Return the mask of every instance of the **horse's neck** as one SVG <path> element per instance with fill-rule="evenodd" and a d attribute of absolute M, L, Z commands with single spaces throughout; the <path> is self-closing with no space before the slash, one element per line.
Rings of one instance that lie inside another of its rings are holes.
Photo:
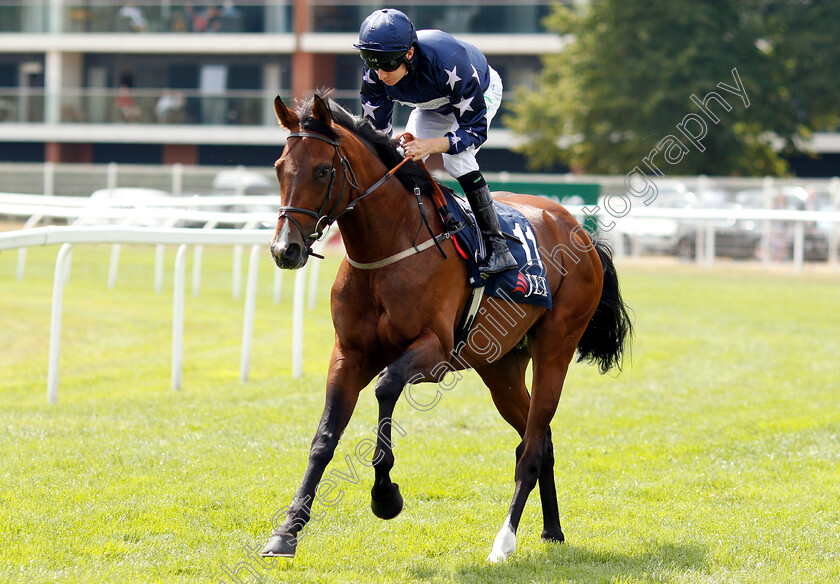
<path fill-rule="evenodd" d="M 339 226 L 347 253 L 353 260 L 364 263 L 377 261 L 411 247 L 420 221 L 420 216 L 414 196 L 405 189 L 398 179 L 391 178 L 357 205 L 352 212 L 339 219 Z M 426 205 L 427 213 L 430 206 Z"/>

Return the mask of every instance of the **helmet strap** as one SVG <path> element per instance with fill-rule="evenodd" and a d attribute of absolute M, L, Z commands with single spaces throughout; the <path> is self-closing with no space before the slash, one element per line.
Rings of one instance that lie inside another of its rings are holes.
<path fill-rule="evenodd" d="M 418 49 L 416 43 L 410 47 L 414 49 L 413 54 L 411 60 L 406 56 L 407 54 L 403 56 L 403 61 L 406 65 L 408 72 L 414 71 L 415 67 L 415 61 L 417 57 Z"/>

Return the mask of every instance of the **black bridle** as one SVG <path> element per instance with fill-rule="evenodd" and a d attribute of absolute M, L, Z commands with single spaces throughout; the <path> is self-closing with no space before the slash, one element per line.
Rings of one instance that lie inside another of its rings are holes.
<path fill-rule="evenodd" d="M 322 257 L 312 252 L 311 246 L 323 236 L 325 230 L 338 220 L 343 215 L 353 210 L 360 201 L 372 193 L 395 173 L 399 167 L 410 159 L 406 158 L 367 189 L 357 198 L 349 202 L 343 210 L 333 215 L 343 199 L 348 185 L 356 191 L 360 190 L 355 174 L 349 161 L 341 152 L 339 142 L 323 135 L 305 132 L 290 133 L 289 138 L 297 137 L 318 139 L 325 142 L 334 147 L 334 153 L 326 195 L 318 211 L 294 206 L 280 206 L 278 220 L 285 217 L 297 227 L 306 245 L 308 254 L 317 257 Z M 336 160 L 340 163 L 342 167 L 344 178 L 341 194 L 327 213 L 323 212 L 329 204 L 331 198 L 336 176 Z M 301 223 L 288 213 L 298 213 L 315 218 L 316 222 L 313 233 L 306 237 Z"/>

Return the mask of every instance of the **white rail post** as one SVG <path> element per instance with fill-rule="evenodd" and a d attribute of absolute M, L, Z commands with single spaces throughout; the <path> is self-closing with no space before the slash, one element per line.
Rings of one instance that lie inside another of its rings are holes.
<path fill-rule="evenodd" d="M 119 263 L 121 252 L 121 244 L 114 244 L 112 248 L 109 265 L 108 279 L 107 286 L 109 290 L 114 289 L 118 275 Z M 134 224 L 136 220 L 136 216 L 131 216 L 124 219 L 120 224 L 124 226 L 130 226 Z"/>
<path fill-rule="evenodd" d="M 704 219 L 705 236 L 704 265 L 710 269 L 713 265 L 716 253 L 715 244 L 715 224 L 713 219 Z"/>
<path fill-rule="evenodd" d="M 109 264 L 107 287 L 110 291 L 115 288 L 118 273 L 119 262 L 121 251 L 121 244 L 114 244 L 112 247 Z"/>
<path fill-rule="evenodd" d="M 155 247 L 155 256 L 154 279 L 154 292 L 161 295 L 163 288 L 164 266 L 165 245 L 157 244 Z"/>
<path fill-rule="evenodd" d="M 238 300 L 241 296 L 242 274 L 241 276 L 242 266 L 243 245 L 234 245 L 233 254 L 232 279 L 232 296 L 234 300 Z"/>
<path fill-rule="evenodd" d="M 257 245 L 253 245 L 250 253 L 246 287 L 246 294 L 243 323 L 243 330 L 240 365 L 240 382 L 248 381 L 255 313 L 257 287 L 259 263 L 259 253 L 261 246 Z"/>
<path fill-rule="evenodd" d="M 239 300 L 241 296 L 242 280 L 242 258 L 244 251 L 244 245 L 235 245 L 233 252 L 232 285 L 232 292 L 234 300 Z M 258 221 L 248 221 L 243 225 L 242 229 L 254 229 L 259 223 Z"/>
<path fill-rule="evenodd" d="M 183 186 L 183 165 L 180 163 L 175 163 L 172 167 L 172 179 L 171 192 L 172 196 L 177 197 L 182 196 Z"/>
<path fill-rule="evenodd" d="M 793 258 L 794 270 L 797 272 L 801 272 L 803 268 L 804 256 L 804 221 L 794 221 L 794 235 Z"/>
<path fill-rule="evenodd" d="M 234 192 L 235 196 L 245 196 L 245 186 L 244 182 L 245 172 L 245 167 L 242 165 L 238 165 L 235 169 L 235 181 Z"/>
<path fill-rule="evenodd" d="M 840 245 L 840 223 L 833 221 L 830 223 L 829 240 L 829 256 L 828 263 L 832 270 L 836 270 L 838 263 L 838 245 Z M 830 180 L 829 187 L 830 201 L 832 210 L 836 212 L 840 210 L 840 177 L 835 176 Z"/>
<path fill-rule="evenodd" d="M 199 245 L 194 246 L 193 258 L 192 281 L 192 296 L 198 298 L 200 291 L 203 256 L 203 246 Z"/>
<path fill-rule="evenodd" d="M 276 268 L 273 274 L 273 290 L 272 294 L 273 304 L 278 305 L 280 304 L 282 297 L 283 275 L 284 270 Z"/>
<path fill-rule="evenodd" d="M 43 194 L 46 196 L 54 196 L 55 171 L 55 163 L 48 161 L 44 163 L 43 172 Z"/>
<path fill-rule="evenodd" d="M 176 254 L 175 265 L 173 302 L 173 325 L 171 379 L 173 390 L 180 390 L 182 386 L 183 352 L 184 319 L 185 273 L 187 244 L 180 245 Z"/>
<path fill-rule="evenodd" d="M 47 396 L 48 404 L 56 404 L 58 397 L 58 375 L 60 348 L 60 341 L 63 306 L 63 295 L 66 278 L 66 269 L 72 253 L 72 244 L 66 243 L 61 247 L 56 260 L 54 276 L 50 330 L 48 369 Z"/>
<path fill-rule="evenodd" d="M 292 324 L 293 328 L 292 335 L 292 374 L 294 378 L 301 378 L 303 373 L 303 337 L 304 311 L 306 280 L 307 271 L 310 267 L 308 265 L 298 270 L 295 275 Z"/>
<path fill-rule="evenodd" d="M 615 246 L 614 253 L 614 259 L 616 263 L 621 263 L 628 252 L 625 248 L 625 235 L 616 227 L 612 227 L 616 230 L 612 232 L 613 238 L 612 240 Z"/>
<path fill-rule="evenodd" d="M 629 254 L 634 262 L 638 262 L 640 258 L 641 252 L 641 245 L 638 238 L 638 234 L 629 235 L 630 250 L 630 254 Z"/>
<path fill-rule="evenodd" d="M 311 272 L 309 280 L 308 303 L 308 309 L 313 311 L 316 305 L 320 268 L 320 263 L 312 260 L 310 268 Z M 327 246 L 331 239 L 337 236 L 338 232 L 329 228 L 324 237 L 318 242 L 318 246 L 316 252 L 321 253 Z"/>
<path fill-rule="evenodd" d="M 116 163 L 112 162 L 107 164 L 106 171 L 106 189 L 113 190 L 117 188 L 117 181 L 118 167 Z"/>
<path fill-rule="evenodd" d="M 318 284 L 320 268 L 320 263 L 313 258 L 310 262 L 309 272 L 308 293 L 307 306 L 308 310 L 314 310 L 316 306 L 318 288 Z"/>
<path fill-rule="evenodd" d="M 193 260 L 192 283 L 192 295 L 198 298 L 200 290 L 203 256 L 203 245 L 196 245 L 194 251 Z M 212 229 L 216 227 L 218 221 L 213 220 L 206 222 L 202 229 Z"/>
<path fill-rule="evenodd" d="M 22 247 L 18 249 L 16 276 L 17 281 L 23 281 L 24 277 L 27 253 L 27 248 Z M 43 217 L 41 214 L 30 216 L 24 224 L 23 229 L 29 229 L 34 227 Z"/>
<path fill-rule="evenodd" d="M 155 244 L 154 287 L 154 291 L 158 294 L 162 293 L 163 287 L 164 270 L 165 250 L 165 244 Z M 165 221 L 163 226 L 167 228 L 173 227 L 177 224 L 178 220 L 177 218 L 170 218 Z"/>
<path fill-rule="evenodd" d="M 762 220 L 761 241 L 762 264 L 767 267 L 771 264 L 771 234 L 772 222 L 768 219 Z M 773 200 L 773 178 L 768 176 L 763 179 L 762 185 L 763 197 L 763 207 L 767 209 L 771 208 Z"/>
<path fill-rule="evenodd" d="M 695 261 L 697 265 L 704 265 L 711 266 L 711 260 L 708 255 L 709 245 L 709 228 L 710 220 L 703 220 L 696 230 L 695 239 Z M 705 175 L 699 175 L 697 179 L 696 187 L 696 199 L 698 203 L 698 208 L 703 209 L 705 206 L 705 201 L 708 185 L 708 177 Z M 710 233 L 714 233 L 713 226 Z"/>

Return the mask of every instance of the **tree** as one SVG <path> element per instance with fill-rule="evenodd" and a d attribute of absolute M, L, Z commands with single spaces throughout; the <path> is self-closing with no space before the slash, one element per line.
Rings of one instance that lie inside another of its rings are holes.
<path fill-rule="evenodd" d="M 840 100 L 840 87 L 833 75 L 840 63 L 840 3 L 835 0 L 805 0 L 797 2 L 786 1 L 770 2 L 762 6 L 767 32 L 767 51 L 778 65 L 779 70 L 777 82 L 787 88 L 786 97 L 791 103 L 800 134 L 807 136 L 811 131 L 834 130 L 838 124 L 838 104 Z"/>
<path fill-rule="evenodd" d="M 605 0 L 589 2 L 578 10 L 559 4 L 547 20 L 547 26 L 570 40 L 562 53 L 546 57 L 535 91 L 520 90 L 506 123 L 527 140 L 523 149 L 534 169 L 561 162 L 595 173 L 626 174 L 638 167 L 646 174 L 780 174 L 786 171 L 786 163 L 772 148 L 773 133 L 790 143 L 802 126 L 796 120 L 795 107 L 780 79 L 784 78 L 767 40 L 766 3 L 732 0 Z"/>

